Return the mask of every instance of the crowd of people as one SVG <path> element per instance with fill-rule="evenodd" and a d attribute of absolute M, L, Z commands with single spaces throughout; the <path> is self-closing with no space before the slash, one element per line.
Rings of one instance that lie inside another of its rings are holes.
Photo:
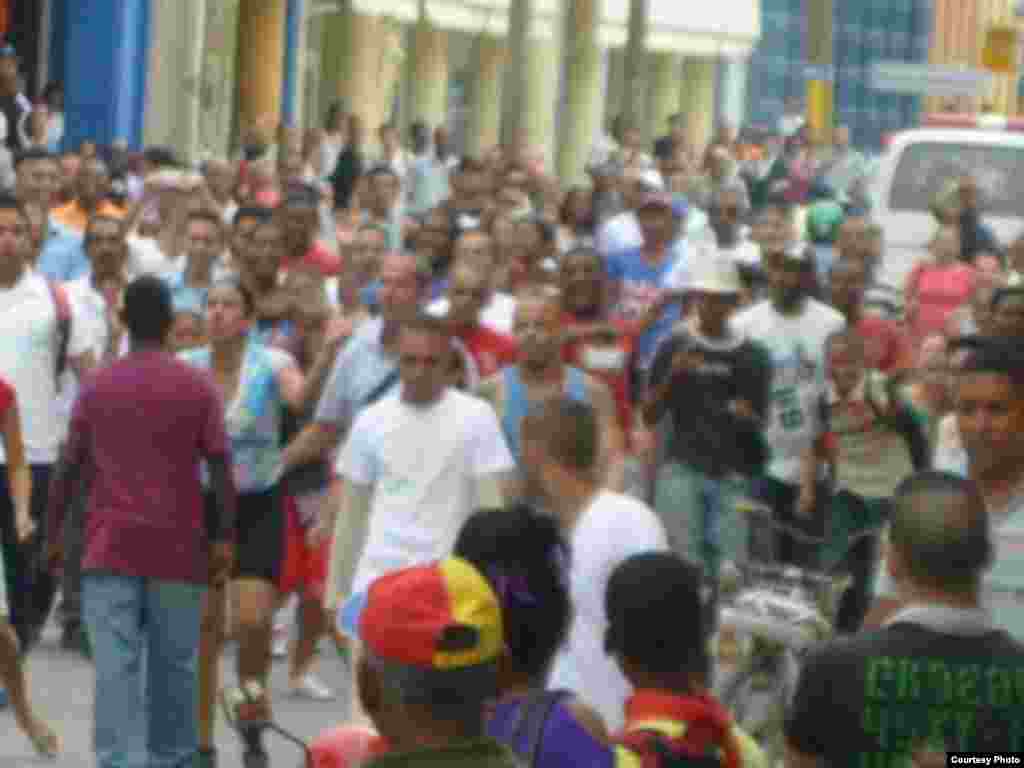
<path fill-rule="evenodd" d="M 0 479 L 4 622 L 0 627 L 0 672 L 19 724 L 41 755 L 58 751 L 57 734 L 31 706 L 23 666 L 55 608 L 63 647 L 96 665 L 95 750 L 101 768 L 127 767 L 135 741 L 124 715 L 144 711 L 149 766 L 216 765 L 216 717 L 224 643 L 237 641 L 237 680 L 265 689 L 274 656 L 288 657 L 290 693 L 328 702 L 336 693 L 314 673 L 318 645 L 327 641 L 351 659 L 350 720 L 375 729 L 364 741 L 371 765 L 510 765 L 665 766 L 708 757 L 730 766 L 765 766 L 764 753 L 713 696 L 717 587 L 725 562 L 759 559 L 811 567 L 841 563 L 854 576 L 835 623 L 842 638 L 808 660 L 786 729 L 792 765 L 861 763 L 857 757 L 996 748 L 1024 749 L 1017 679 L 1024 667 L 1024 609 L 1002 595 L 1024 503 L 1024 241 L 1000 245 L 984 222 L 984 201 L 967 175 L 935 196 L 936 236 L 906 281 L 901 310 L 870 301 L 886 245 L 864 192 L 870 167 L 840 127 L 830 148 L 811 146 L 801 130 L 748 137 L 725 127 L 706 148 L 692 146 L 677 115 L 649 155 L 636 126 L 619 117 L 587 163 L 590 184 L 563 189 L 536 151 L 518 138 L 479 157 L 457 156 L 444 126 L 413 125 L 407 148 L 393 125 L 380 126 L 373 148 L 358 117 L 332 108 L 322 131 L 251 132 L 236 159 L 209 159 L 195 172 L 158 146 L 135 158 L 89 146 L 59 155 L 38 144 L 14 152 L 14 194 L 0 196 L 0 392 L 5 474 Z M 260 726 L 268 708 L 240 725 L 249 766 L 267 760 Z M 757 499 L 784 528 L 763 537 L 743 512 L 742 499 Z M 882 539 L 857 534 L 886 526 Z"/>

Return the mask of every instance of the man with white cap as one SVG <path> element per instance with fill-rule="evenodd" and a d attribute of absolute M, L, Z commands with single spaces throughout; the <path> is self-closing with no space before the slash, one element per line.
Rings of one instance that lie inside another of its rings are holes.
<path fill-rule="evenodd" d="M 706 244 L 697 255 L 697 266 L 690 287 L 695 299 L 695 312 L 658 346 L 642 410 L 645 423 L 654 426 L 668 415 L 666 459 L 659 472 L 654 505 L 664 524 L 675 551 L 692 562 L 701 564 L 714 584 L 722 558 L 745 559 L 745 525 L 735 518 L 735 497 L 744 490 L 745 478 L 760 471 L 766 452 L 760 435 L 767 412 L 771 372 L 770 362 L 762 347 L 735 334 L 728 324 L 743 291 L 737 267 L 729 258 Z"/>

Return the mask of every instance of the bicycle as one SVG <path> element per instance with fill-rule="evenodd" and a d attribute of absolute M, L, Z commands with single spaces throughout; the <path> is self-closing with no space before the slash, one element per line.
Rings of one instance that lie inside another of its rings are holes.
<path fill-rule="evenodd" d="M 245 743 L 251 735 L 261 736 L 266 730 L 274 733 L 297 746 L 303 752 L 305 768 L 313 768 L 314 762 L 313 755 L 308 745 L 301 739 L 285 729 L 270 718 L 266 693 L 260 683 L 250 682 L 244 685 L 225 689 L 221 695 L 222 709 L 229 726 L 238 733 Z M 246 752 L 243 757 L 243 768 L 269 768 L 269 760 L 265 752 L 256 753 Z"/>
<path fill-rule="evenodd" d="M 784 728 L 785 716 L 795 690 L 802 658 L 814 647 L 834 636 L 836 619 L 842 597 L 852 584 L 852 578 L 840 568 L 842 558 L 821 570 L 756 562 L 728 561 L 723 564 L 716 589 L 717 632 L 713 640 L 712 654 L 719 669 L 735 660 L 735 669 L 716 682 L 715 690 L 722 704 L 733 713 L 737 724 L 761 745 L 772 765 L 780 765 L 784 755 Z M 745 513 L 762 517 L 761 522 L 774 531 L 786 533 L 802 543 L 824 547 L 831 542 L 825 537 L 816 537 L 774 520 L 770 508 L 745 500 L 740 507 Z M 871 526 L 847 539 L 846 552 L 862 539 L 878 535 L 883 528 Z M 755 707 L 755 697 L 766 699 L 761 707 Z"/>

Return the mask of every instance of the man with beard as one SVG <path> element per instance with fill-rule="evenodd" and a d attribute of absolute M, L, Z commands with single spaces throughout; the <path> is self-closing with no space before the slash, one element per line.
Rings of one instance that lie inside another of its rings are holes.
<path fill-rule="evenodd" d="M 773 370 L 769 411 L 764 436 L 773 453 L 764 476 L 758 484 L 756 495 L 771 508 L 776 520 L 809 529 L 809 533 L 821 535 L 821 520 L 812 520 L 816 506 L 820 460 L 824 457 L 822 441 L 826 427 L 822 410 L 825 392 L 825 347 L 829 336 L 845 328 L 845 320 L 836 310 L 807 296 L 807 276 L 814 269 L 812 252 L 805 243 L 794 243 L 765 253 L 764 259 L 770 296 L 733 317 L 733 330 L 737 337 L 759 342 L 770 352 Z M 788 534 L 780 537 L 777 555 L 782 562 L 801 562 L 810 556 Z"/>
<path fill-rule="evenodd" d="M 614 400 L 606 385 L 581 371 L 563 363 L 561 337 L 561 299 L 558 290 L 545 285 L 524 288 L 518 298 L 514 328 L 519 346 L 519 363 L 505 368 L 481 384 L 478 394 L 492 404 L 499 417 L 507 441 L 518 464 L 521 454 L 521 429 L 523 418 L 537 405 L 553 397 L 562 396 L 591 405 L 598 414 L 601 434 L 601 475 L 606 485 L 613 489 L 622 488 L 622 434 L 617 424 Z"/>

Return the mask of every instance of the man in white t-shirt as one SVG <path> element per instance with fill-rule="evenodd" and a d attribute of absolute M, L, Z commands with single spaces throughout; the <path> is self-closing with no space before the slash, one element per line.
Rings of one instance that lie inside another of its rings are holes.
<path fill-rule="evenodd" d="M 27 460 L 31 467 L 33 487 L 31 513 L 38 524 L 44 519 L 50 477 L 66 426 L 58 395 L 58 358 L 62 351 L 60 314 L 55 292 L 41 275 L 28 266 L 31 253 L 29 220 L 16 198 L 4 195 L 0 199 L 0 376 L 14 388 L 17 395 Z M 4 482 L 0 494 L 0 528 L 3 534 L 3 558 L 13 566 L 7 571 L 15 578 L 7 585 L 11 599 L 11 621 L 24 648 L 32 644 L 48 615 L 55 592 L 53 580 L 45 577 L 33 578 L 31 564 L 38 553 L 39 539 L 25 546 L 18 546 L 13 529 L 14 513 L 10 495 Z M 70 320 L 66 345 L 67 366 L 83 376 L 93 364 L 84 323 L 75 316 L 77 309 L 69 302 Z M 7 462 L 0 451 L 0 462 Z"/>
<path fill-rule="evenodd" d="M 1006 630 L 1019 641 L 1024 641 L 1024 354 L 1017 339 L 992 339 L 971 339 L 971 346 L 955 378 L 954 388 L 957 426 L 968 461 L 968 475 L 978 486 L 986 503 L 994 553 L 993 564 L 983 581 L 982 606 L 991 613 L 995 625 Z M 897 597 L 896 587 L 889 575 L 883 553 L 875 587 L 876 600 L 864 624 L 869 627 L 878 626 L 903 606 Z"/>
<path fill-rule="evenodd" d="M 567 641 L 553 663 L 548 684 L 550 688 L 571 690 L 598 711 L 612 733 L 618 731 L 624 723 L 624 705 L 632 689 L 603 644 L 608 623 L 605 608 L 606 582 L 615 568 L 633 555 L 653 551 L 669 551 L 665 530 L 653 511 L 637 499 L 602 489 L 599 474 L 600 434 L 598 414 L 592 406 L 564 396 L 547 400 L 525 416 L 522 434 L 523 471 L 528 474 L 563 527 L 572 549 L 569 575 L 573 617 Z"/>
<path fill-rule="evenodd" d="M 845 327 L 845 321 L 840 313 L 808 296 L 806 287 L 814 268 L 812 252 L 807 243 L 795 243 L 765 254 L 764 262 L 771 296 L 732 318 L 735 335 L 761 344 L 771 356 L 772 372 L 769 412 L 764 437 L 772 452 L 764 477 L 756 485 L 755 496 L 772 508 L 776 520 L 803 528 L 813 535 L 823 535 L 823 520 L 814 510 L 823 508 L 816 498 L 823 435 L 826 429 L 823 407 L 825 391 L 825 349 L 828 338 Z M 788 535 L 782 535 L 775 555 L 783 562 L 804 563 L 814 555 Z"/>
<path fill-rule="evenodd" d="M 503 503 L 502 489 L 515 467 L 495 413 L 488 403 L 447 386 L 451 338 L 444 320 L 423 315 L 403 325 L 398 340 L 399 389 L 358 414 L 336 464 L 336 475 L 342 480 L 341 507 L 335 529 L 325 601 L 331 613 L 345 600 L 341 626 L 352 634 L 344 618 L 354 614 L 372 581 L 389 572 L 434 561 L 450 553 L 462 524 L 476 509 L 500 507 Z"/>

